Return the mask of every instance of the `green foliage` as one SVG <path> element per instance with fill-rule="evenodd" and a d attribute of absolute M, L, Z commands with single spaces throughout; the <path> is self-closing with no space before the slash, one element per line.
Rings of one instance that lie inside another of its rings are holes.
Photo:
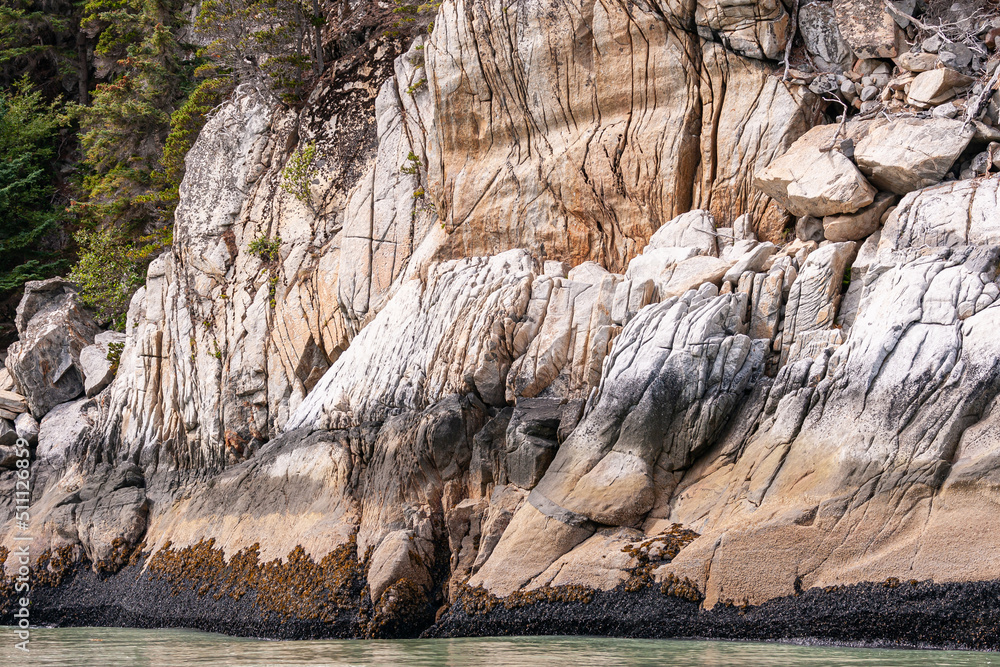
<path fill-rule="evenodd" d="M 150 261 L 172 242 L 171 228 L 167 228 L 157 233 L 134 238 L 115 228 L 96 231 L 81 230 L 74 235 L 79 248 L 79 260 L 70 273 L 70 279 L 81 287 L 81 302 L 93 309 L 98 321 L 119 330 L 124 327 L 128 306 L 133 294 L 144 282 L 146 270 Z"/>
<path fill-rule="evenodd" d="M 299 103 L 307 95 L 311 79 L 321 74 L 323 68 L 322 29 L 326 21 L 317 1 L 308 6 L 300 0 L 205 0 L 195 21 L 195 30 L 211 40 L 204 53 L 212 58 L 238 82 L 251 84 L 262 95 L 290 104 Z"/>
<path fill-rule="evenodd" d="M 421 164 L 420 158 L 411 151 L 407 155 L 407 163 L 402 166 L 400 170 L 403 173 L 409 175 L 419 175 Z"/>
<path fill-rule="evenodd" d="M 316 154 L 316 147 L 314 142 L 310 142 L 301 147 L 291 156 L 282 172 L 281 188 L 301 202 L 306 204 L 313 209 L 311 185 L 318 172 L 314 165 Z"/>
<path fill-rule="evenodd" d="M 87 224 L 94 228 L 111 225 L 124 229 L 147 229 L 169 224 L 176 204 L 176 186 L 153 178 L 154 172 L 159 169 L 164 145 L 171 128 L 171 112 L 186 96 L 195 63 L 186 59 L 190 52 L 177 42 L 175 35 L 178 23 L 173 2 L 153 0 L 89 0 L 84 10 L 82 28 L 100 34 L 94 53 L 109 70 L 108 81 L 96 86 L 91 106 L 81 109 L 81 140 L 85 164 L 91 171 L 83 180 L 83 198 L 86 204 L 75 208 Z"/>
<path fill-rule="evenodd" d="M 58 129 L 68 121 L 60 113 L 58 104 L 44 104 L 40 92 L 33 90 L 27 79 L 22 79 L 9 93 L 0 92 L 0 293 L 8 294 L 26 281 L 50 277 L 64 268 L 63 260 L 41 249 L 41 240 L 59 228 L 65 218 L 61 208 L 54 205 L 53 166 Z"/>
<path fill-rule="evenodd" d="M 425 86 L 427 82 L 426 78 L 421 78 L 406 89 L 406 93 L 410 95 L 414 95 L 418 90 Z"/>
<path fill-rule="evenodd" d="M 124 347 L 124 342 L 110 342 L 108 345 L 108 352 L 105 359 L 112 362 L 111 369 L 111 373 L 116 373 L 118 369 L 121 357 Z"/>
<path fill-rule="evenodd" d="M 66 92 L 79 96 L 82 102 L 86 102 L 87 96 L 88 67 L 85 35 L 78 30 L 82 3 L 73 0 L 5 0 L 0 5 L 0 88 L 10 88 L 21 78 L 27 75 L 49 101 Z"/>
<path fill-rule="evenodd" d="M 280 256 L 281 237 L 277 235 L 272 239 L 265 235 L 261 235 L 249 243 L 248 247 L 248 251 L 252 254 L 267 262 L 273 262 L 278 260 Z"/>

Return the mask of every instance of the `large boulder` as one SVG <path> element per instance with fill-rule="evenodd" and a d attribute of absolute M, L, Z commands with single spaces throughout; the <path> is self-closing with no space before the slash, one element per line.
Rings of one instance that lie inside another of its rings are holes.
<path fill-rule="evenodd" d="M 97 409 L 92 400 L 81 399 L 73 402 L 62 404 L 54 408 L 41 420 L 38 436 L 37 459 L 58 466 L 67 461 L 75 447 L 89 434 L 97 417 Z"/>
<path fill-rule="evenodd" d="M 16 324 L 20 339 L 9 347 L 6 365 L 16 384 L 25 396 L 30 412 L 39 419 L 55 406 L 75 398 L 84 392 L 84 375 L 80 360 L 80 351 L 93 342 L 94 337 L 100 330 L 89 313 L 79 303 L 76 290 L 71 283 L 61 278 L 54 278 L 44 281 L 29 281 L 25 287 L 25 293 L 16 311 Z"/>
<path fill-rule="evenodd" d="M 816 126 L 798 139 L 787 152 L 755 175 L 754 186 L 777 201 L 794 215 L 819 217 L 854 212 L 872 203 L 877 192 L 849 158 L 837 149 L 830 150 L 835 142 L 836 125 Z"/>
<path fill-rule="evenodd" d="M 896 197 L 889 193 L 880 193 L 873 204 L 853 214 L 825 217 L 823 223 L 824 239 L 835 242 L 854 241 L 863 240 L 879 229 L 882 219 L 886 212 L 896 202 Z"/>
<path fill-rule="evenodd" d="M 118 364 L 115 358 L 116 354 L 120 356 L 125 342 L 125 335 L 117 332 L 107 331 L 97 335 L 94 340 L 94 344 L 83 349 L 80 354 L 80 362 L 85 378 L 84 386 L 86 395 L 91 398 L 105 388 L 114 378 Z"/>
<path fill-rule="evenodd" d="M 934 68 L 920 73 L 910 84 L 907 96 L 908 103 L 919 108 L 926 108 L 941 104 L 954 97 L 960 91 L 974 83 L 975 79 L 948 68 Z"/>
<path fill-rule="evenodd" d="M 833 5 L 839 30 L 855 55 L 862 59 L 879 58 L 894 58 L 905 44 L 902 33 L 892 16 L 886 11 L 883 0 L 834 0 Z"/>
<path fill-rule="evenodd" d="M 825 71 L 843 70 L 850 67 L 854 59 L 852 51 L 840 33 L 833 7 L 829 2 L 810 2 L 800 7 L 798 21 L 799 31 L 808 52 L 812 54 L 819 68 Z"/>
<path fill-rule="evenodd" d="M 968 145 L 975 131 L 961 121 L 942 118 L 919 119 L 915 118 L 901 118 L 874 128 L 858 142 L 855 152 L 855 159 L 862 172 L 881 189 L 903 194 L 939 183 Z"/>

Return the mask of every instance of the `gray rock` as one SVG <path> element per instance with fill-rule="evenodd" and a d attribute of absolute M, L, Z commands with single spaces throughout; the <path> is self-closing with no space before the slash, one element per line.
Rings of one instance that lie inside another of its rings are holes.
<path fill-rule="evenodd" d="M 18 435 L 12 423 L 6 419 L 0 419 L 0 446 L 11 446 L 17 441 Z"/>
<path fill-rule="evenodd" d="M 108 357 L 112 345 L 124 346 L 126 335 L 117 332 L 107 331 L 99 334 L 95 337 L 95 344 L 85 347 L 80 353 L 80 364 L 85 377 L 85 392 L 88 397 L 94 396 L 106 387 L 114 378 L 118 366 Z M 122 348 L 118 348 L 119 355 Z"/>
<path fill-rule="evenodd" d="M 0 445 L 0 469 L 12 470 L 16 468 L 17 459 L 21 458 L 17 455 L 17 448 L 12 445 Z"/>
<path fill-rule="evenodd" d="M 841 36 L 832 5 L 826 2 L 810 2 L 800 7 L 798 17 L 799 31 L 807 50 L 817 59 L 820 67 L 828 71 L 842 71 L 850 67 L 854 58 L 850 48 Z"/>
<path fill-rule="evenodd" d="M 814 241 L 821 244 L 825 239 L 823 222 L 818 218 L 811 216 L 803 216 L 796 219 L 795 232 L 796 238 L 801 241 Z"/>
<path fill-rule="evenodd" d="M 939 56 L 943 65 L 956 69 L 962 69 L 967 67 L 972 63 L 973 53 L 968 47 L 961 43 L 951 43 L 942 45 L 939 51 Z"/>
<path fill-rule="evenodd" d="M 91 316 L 78 302 L 75 290 L 70 283 L 59 277 L 43 281 L 31 281 L 26 284 L 25 293 L 17 309 L 16 321 L 20 339 L 9 347 L 6 366 L 25 395 L 29 409 L 36 418 L 41 418 L 53 407 L 79 396 L 84 390 L 83 373 L 79 359 L 80 351 L 92 342 L 99 329 Z"/>
<path fill-rule="evenodd" d="M 122 486 L 106 485 L 92 498 L 82 502 L 74 509 L 77 534 L 85 552 L 95 567 L 125 564 L 111 562 L 117 551 L 118 555 L 139 543 L 146 531 L 149 512 L 149 503 L 144 490 L 135 485 Z"/>
<path fill-rule="evenodd" d="M 520 488 L 528 490 L 532 489 L 542 477 L 555 455 L 558 448 L 557 435 L 562 416 L 561 399 L 521 399 L 514 410 L 506 432 L 506 451 L 505 462 L 508 480 Z"/>
<path fill-rule="evenodd" d="M 14 422 L 15 429 L 19 437 L 23 438 L 31 444 L 37 443 L 39 432 L 39 423 L 30 413 L 24 413 L 17 416 Z"/>
<path fill-rule="evenodd" d="M 855 159 L 859 167 L 880 189 L 902 194 L 938 183 L 951 168 L 957 158 L 964 150 L 973 136 L 973 129 L 956 120 L 934 119 L 900 118 L 874 128 L 858 144 L 855 151 Z"/>
<path fill-rule="evenodd" d="M 939 51 L 943 43 L 943 41 L 941 37 L 937 35 L 933 35 L 928 37 L 921 42 L 921 47 L 924 52 L 935 54 Z"/>
<path fill-rule="evenodd" d="M 85 398 L 56 406 L 45 415 L 40 424 L 36 454 L 38 460 L 45 461 L 57 466 L 67 461 L 76 447 L 80 445 L 92 429 L 95 419 L 96 408 L 91 400 Z"/>

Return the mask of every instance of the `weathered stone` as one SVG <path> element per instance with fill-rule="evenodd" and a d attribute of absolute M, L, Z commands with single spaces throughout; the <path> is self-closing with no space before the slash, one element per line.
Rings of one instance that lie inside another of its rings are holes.
<path fill-rule="evenodd" d="M 588 273 L 578 272 L 570 275 L 592 279 L 593 283 L 570 280 L 540 278 L 533 281 L 528 309 L 528 319 L 522 329 L 522 337 L 532 336 L 527 348 L 512 362 L 506 381 L 506 399 L 512 403 L 519 397 L 551 396 L 570 397 L 585 397 L 599 382 L 602 364 L 612 339 L 618 330 L 613 321 L 612 312 L 614 297 L 620 277 L 602 270 Z"/>
<path fill-rule="evenodd" d="M 647 249 L 672 248 L 693 248 L 701 255 L 718 256 L 716 241 L 715 220 L 709 212 L 702 210 L 694 210 L 676 217 L 665 223 L 650 237 Z"/>
<path fill-rule="evenodd" d="M 796 238 L 801 241 L 812 241 L 820 244 L 825 239 L 822 220 L 812 216 L 801 216 L 796 220 L 795 231 Z"/>
<path fill-rule="evenodd" d="M 117 355 L 121 354 L 126 338 L 124 334 L 109 331 L 98 334 L 95 338 L 95 344 L 84 348 L 80 353 L 80 362 L 85 378 L 84 386 L 86 395 L 91 398 L 105 388 L 112 381 L 117 370 L 117 364 L 109 358 L 112 344 L 117 346 Z"/>
<path fill-rule="evenodd" d="M 901 118 L 872 129 L 857 145 L 854 156 L 860 168 L 879 188 L 902 194 L 939 183 L 971 140 L 973 133 L 972 128 L 964 126 L 963 122 L 944 119 L 929 119 Z"/>
<path fill-rule="evenodd" d="M 38 442 L 39 428 L 39 422 L 29 413 L 24 413 L 18 415 L 14 421 L 14 426 L 18 436 L 25 439 L 28 443 L 33 445 Z"/>
<path fill-rule="evenodd" d="M 10 374 L 6 367 L 2 367 L 0 370 L 0 390 L 12 392 L 16 392 L 16 386 L 12 376 Z"/>
<path fill-rule="evenodd" d="M 76 447 L 80 445 L 90 432 L 94 424 L 96 413 L 94 403 L 88 399 L 80 399 L 75 401 L 58 405 L 47 413 L 40 423 L 36 453 L 37 459 L 57 466 L 66 462 Z"/>
<path fill-rule="evenodd" d="M 900 51 L 901 33 L 891 14 L 886 10 L 883 3 L 876 0 L 834 0 L 833 4 L 840 32 L 847 43 L 858 58 L 895 58 Z"/>
<path fill-rule="evenodd" d="M 560 399 L 521 399 L 514 410 L 506 432 L 506 463 L 507 475 L 510 482 L 523 489 L 530 490 L 539 482 L 558 450 L 557 434 L 562 416 Z"/>
<path fill-rule="evenodd" d="M 4 390 L 0 390 L 0 408 L 9 412 L 17 414 L 28 412 L 28 405 L 25 397 L 11 391 Z"/>
<path fill-rule="evenodd" d="M 628 280 L 618 283 L 615 293 L 611 316 L 614 323 L 620 325 L 626 324 L 645 306 L 652 302 L 655 292 L 655 285 L 653 280 Z"/>
<path fill-rule="evenodd" d="M 397 530 L 386 535 L 372 554 L 368 574 L 368 579 L 372 603 L 377 603 L 381 598 L 384 591 L 399 580 L 406 579 L 416 585 L 428 590 L 433 583 L 428 569 L 434 560 L 433 546 L 424 539 L 407 530 Z"/>
<path fill-rule="evenodd" d="M 679 296 L 691 289 L 700 287 L 703 283 L 710 283 L 717 286 L 721 284 L 723 278 L 732 265 L 731 262 L 719 258 L 703 256 L 697 256 L 683 261 L 676 265 L 668 280 L 658 287 L 659 299 L 664 300 L 674 296 Z"/>
<path fill-rule="evenodd" d="M 903 198 L 883 228 L 878 249 L 879 260 L 885 262 L 918 253 L 922 247 L 954 247 L 972 245 L 1000 245 L 1000 175 L 984 179 L 952 182 L 910 193 Z"/>
<path fill-rule="evenodd" d="M 36 418 L 40 418 L 54 406 L 79 396 L 84 390 L 83 375 L 79 360 L 80 351 L 92 342 L 99 330 L 89 313 L 78 303 L 75 289 L 66 281 L 59 278 L 53 278 L 45 281 L 30 281 L 25 286 L 25 293 L 17 309 L 19 340 L 8 348 L 6 366 L 25 396 L 29 409 Z"/>
<path fill-rule="evenodd" d="M 876 191 L 852 162 L 839 151 L 829 150 L 837 130 L 835 126 L 820 126 L 814 128 L 797 140 L 791 149 L 754 177 L 754 186 L 771 196 L 785 207 L 792 215 L 821 217 L 842 213 L 852 213 L 868 205 L 873 201 Z"/>
<path fill-rule="evenodd" d="M 762 270 L 765 262 L 778 251 L 775 245 L 770 243 L 763 243 L 758 245 L 738 259 L 736 263 L 726 272 L 722 279 L 724 281 L 733 282 L 737 282 L 742 275 L 747 271 L 754 272 L 758 272 Z"/>
<path fill-rule="evenodd" d="M 5 447 L 13 445 L 19 437 L 13 425 L 8 419 L 0 419 L 0 447 Z M 3 467 L 1 463 L 0 467 Z"/>
<path fill-rule="evenodd" d="M 938 68 L 922 72 L 911 82 L 907 96 L 908 103 L 921 108 L 926 108 L 938 105 L 956 96 L 959 92 L 973 83 L 974 79 L 949 68 Z"/>
<path fill-rule="evenodd" d="M 855 241 L 863 240 L 878 230 L 885 213 L 897 200 L 896 196 L 890 193 L 880 193 L 871 205 L 851 215 L 829 216 L 823 219 L 824 235 L 826 239 L 834 242 Z"/>
<path fill-rule="evenodd" d="M 773 269 L 766 274 L 759 274 L 754 277 L 752 308 L 748 333 L 751 338 L 773 340 L 776 333 L 781 313 L 783 287 L 785 274 L 782 269 Z"/>
<path fill-rule="evenodd" d="M 912 72 L 923 72 L 935 69 L 939 61 L 938 55 L 930 53 L 917 53 L 908 51 L 899 55 L 895 60 L 901 69 Z"/>
<path fill-rule="evenodd" d="M 726 0 L 698 0 L 695 11 L 695 21 L 702 36 L 719 35 L 730 48 L 744 56 L 760 59 L 775 59 L 781 54 L 788 36 L 789 16 L 781 2 L 776 0 L 756 0 L 751 4 Z"/>
<path fill-rule="evenodd" d="M 788 361 L 791 346 L 797 337 L 807 332 L 829 328 L 834 325 L 846 268 L 853 259 L 857 251 L 857 243 L 847 242 L 826 245 L 811 253 L 801 268 L 797 278 L 791 287 L 785 310 L 781 363 Z"/>
<path fill-rule="evenodd" d="M 800 7 L 798 16 L 799 30 L 807 50 L 812 54 L 823 71 L 842 71 L 851 67 L 854 59 L 852 51 L 841 35 L 837 23 L 833 6 L 826 2 L 810 2 Z"/>

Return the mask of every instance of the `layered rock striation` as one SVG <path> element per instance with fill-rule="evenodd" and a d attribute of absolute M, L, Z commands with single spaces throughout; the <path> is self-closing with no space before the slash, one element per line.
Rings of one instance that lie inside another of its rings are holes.
<path fill-rule="evenodd" d="M 323 81 L 302 110 L 271 108 L 243 88 L 215 113 L 188 156 L 173 247 L 150 265 L 146 285 L 133 297 L 124 334 L 100 332 L 62 279 L 28 285 L 0 393 L 0 506 L 12 509 L 15 474 L 4 449 L 20 436 L 32 443 L 34 562 L 41 615 L 53 622 L 192 625 L 275 636 L 406 636 L 531 631 L 546 613 L 561 619 L 553 629 L 643 636 L 819 637 L 833 641 L 906 641 L 997 648 L 995 636 L 954 628 L 955 591 L 991 591 L 1000 572 L 993 515 L 1000 411 L 1000 177 L 994 174 L 996 57 L 991 24 L 971 34 L 969 59 L 917 38 L 917 28 L 892 7 L 865 1 L 443 4 L 430 35 L 403 50 L 390 39 L 374 40 Z M 295 147 L 315 147 L 305 195 L 283 186 Z M 929 625 L 922 634 L 893 621 L 890 604 L 910 605 L 916 595 Z M 734 604 L 764 623 L 802 613 L 785 636 L 772 636 L 729 612 Z M 877 625 L 824 626 L 824 599 L 836 613 L 857 608 Z M 187 605 L 205 601 L 208 617 L 150 603 L 168 590 Z M 833 94 L 853 111 L 838 121 L 822 115 Z M 637 617 L 655 611 L 658 626 L 637 630 Z M 6 523 L 3 544 L 12 550 L 16 526 Z"/>

